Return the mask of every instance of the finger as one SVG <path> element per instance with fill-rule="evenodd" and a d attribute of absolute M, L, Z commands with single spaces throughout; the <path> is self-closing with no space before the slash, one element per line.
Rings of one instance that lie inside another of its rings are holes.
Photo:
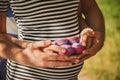
<path fill-rule="evenodd" d="M 50 49 L 43 49 L 44 52 L 50 55 L 58 55 L 56 52 Z"/>
<path fill-rule="evenodd" d="M 91 57 L 91 55 L 87 55 L 83 57 L 80 59 L 80 62 L 82 62 Z"/>
<path fill-rule="evenodd" d="M 96 38 L 100 37 L 100 33 L 98 32 L 93 31 L 91 32 L 86 33 L 87 36 Z"/>
<path fill-rule="evenodd" d="M 80 44 L 84 46 L 86 46 L 87 40 L 87 35 L 82 35 L 84 36 L 81 36 L 80 40 Z"/>
<path fill-rule="evenodd" d="M 93 44 L 95 42 L 92 42 L 96 39 L 98 39 L 98 37 L 96 33 L 97 32 L 89 32 L 91 33 L 87 33 L 88 39 L 87 40 L 87 44 L 86 49 L 90 48 Z"/>
<path fill-rule="evenodd" d="M 89 35 L 93 34 L 91 33 L 94 32 L 91 28 L 87 28 L 85 29 L 81 32 L 81 34 L 80 43 L 84 46 L 86 46 L 88 41 L 87 38 L 88 40 Z"/>
<path fill-rule="evenodd" d="M 59 55 L 55 55 L 51 54 L 53 55 L 48 55 L 46 58 L 46 60 L 50 61 L 48 60 L 52 60 L 56 61 L 54 60 L 62 61 L 66 61 L 73 62 L 75 60 L 73 59 L 78 59 L 80 57 L 75 55 L 76 56 L 67 56 Z"/>
<path fill-rule="evenodd" d="M 44 49 L 44 51 L 52 51 L 56 53 L 60 53 L 59 52 L 63 53 L 67 52 L 65 51 L 67 50 L 62 47 L 55 45 L 50 45 L 50 46 Z"/>
<path fill-rule="evenodd" d="M 93 44 L 90 49 L 87 49 L 82 52 L 85 53 L 85 54 L 89 52 L 89 53 L 93 53 L 94 54 L 99 50 L 101 46 L 99 45 L 101 44 L 100 37 L 100 33 L 98 32 L 93 32 L 89 35 L 94 36 Z"/>
<path fill-rule="evenodd" d="M 100 46 L 98 45 L 100 45 L 100 41 L 98 39 L 94 39 L 94 43 L 92 47 L 83 51 L 83 54 L 94 54 L 98 51 Z"/>
<path fill-rule="evenodd" d="M 42 67 L 47 67 L 45 68 L 52 67 L 59 67 L 68 66 L 72 65 L 72 62 L 64 61 L 44 61 L 44 62 L 39 64 L 41 68 Z M 59 63 L 59 64 L 58 65 L 58 63 Z"/>
<path fill-rule="evenodd" d="M 86 54 L 80 54 L 78 59 L 75 59 L 75 63 L 78 63 L 82 61 L 80 60 L 86 56 Z"/>
<path fill-rule="evenodd" d="M 87 43 L 86 49 L 88 49 L 92 46 L 93 42 L 93 38 L 89 37 L 88 36 Z"/>
<path fill-rule="evenodd" d="M 51 43 L 51 41 L 49 40 L 45 40 L 47 41 L 37 41 L 32 43 L 32 47 L 34 48 L 45 47 L 49 46 Z"/>
<path fill-rule="evenodd" d="M 88 32 L 92 32 L 94 30 L 90 28 L 85 28 L 81 33 L 81 35 L 83 35 L 87 33 Z"/>

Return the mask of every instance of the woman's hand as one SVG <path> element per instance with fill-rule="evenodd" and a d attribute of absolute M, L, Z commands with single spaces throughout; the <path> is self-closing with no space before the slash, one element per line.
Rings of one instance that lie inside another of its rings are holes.
<path fill-rule="evenodd" d="M 84 46 L 86 46 L 86 49 L 82 52 L 83 53 L 79 55 L 79 60 L 76 60 L 76 64 L 77 62 L 81 62 L 89 58 L 90 57 L 94 56 L 102 47 L 103 45 L 101 35 L 101 33 L 97 31 L 95 31 L 90 28 L 87 28 L 83 29 L 83 30 L 80 35 L 81 35 L 80 41 L 80 45 L 81 44 Z"/>

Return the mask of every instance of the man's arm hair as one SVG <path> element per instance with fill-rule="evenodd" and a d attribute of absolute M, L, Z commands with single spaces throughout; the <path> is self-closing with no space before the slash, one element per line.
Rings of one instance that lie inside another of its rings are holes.
<path fill-rule="evenodd" d="M 2 57 L 8 59 L 10 58 L 10 54 L 15 52 L 15 51 L 19 50 L 27 45 L 27 42 L 21 41 L 7 34 L 6 27 L 6 13 L 4 12 L 5 13 L 0 13 L 0 57 Z"/>

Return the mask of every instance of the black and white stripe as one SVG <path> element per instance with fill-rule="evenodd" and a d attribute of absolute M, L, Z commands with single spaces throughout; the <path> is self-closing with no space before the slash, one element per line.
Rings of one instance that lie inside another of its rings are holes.
<path fill-rule="evenodd" d="M 43 79 L 48 80 L 71 80 L 75 78 L 79 73 L 82 67 L 83 63 L 78 64 L 71 66 L 62 67 L 50 68 L 36 68 L 32 67 L 19 64 L 13 61 L 8 61 L 7 66 L 7 78 L 8 80 L 11 79 L 17 80 L 18 79 L 28 79 L 33 80 L 31 79 L 36 80 L 45 80 Z"/>
<path fill-rule="evenodd" d="M 8 0 L 0 0 L 0 13 L 8 11 L 7 10 L 8 4 Z"/>
<path fill-rule="evenodd" d="M 15 17 L 17 21 L 19 34 L 19 39 L 30 40 L 42 40 L 46 39 L 55 40 L 60 38 L 73 36 L 79 34 L 79 27 L 77 11 L 78 7 L 79 0 L 28 0 L 10 0 L 12 10 L 13 10 Z"/>
<path fill-rule="evenodd" d="M 19 40 L 26 40 L 31 41 L 48 39 L 53 40 L 53 41 L 61 38 L 70 37 L 79 34 L 80 30 L 79 27 L 78 14 L 78 7 L 80 0 L 9 0 L 10 4 L 12 10 L 17 23 L 18 29 Z M 9 61 L 8 59 L 7 68 L 7 79 L 10 80 L 14 79 L 17 80 L 23 80 L 25 79 L 30 80 L 34 79 L 32 80 L 76 80 L 73 78 L 76 78 L 80 71 L 82 67 L 83 63 L 78 64 L 70 66 L 63 67 L 49 68 L 36 68 L 19 64 L 13 61 Z M 0 3 L 2 2 L 3 4 L 3 1 L 5 5 L 2 5 L 0 4 L 0 12 L 5 12 L 7 7 L 7 0 L 5 4 L 5 0 L 0 0 Z"/>

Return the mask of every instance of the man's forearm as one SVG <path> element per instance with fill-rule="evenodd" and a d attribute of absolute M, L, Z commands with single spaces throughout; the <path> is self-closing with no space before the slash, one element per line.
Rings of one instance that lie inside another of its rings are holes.
<path fill-rule="evenodd" d="M 21 41 L 7 34 L 6 29 L 6 13 L 0 13 L 0 57 L 7 58 L 9 58 L 9 54 L 12 53 L 14 53 L 21 48 L 22 48 L 26 47 L 27 43 L 28 42 L 22 41 Z"/>
<path fill-rule="evenodd" d="M 13 54 L 18 52 L 20 50 L 26 47 L 28 43 L 29 42 L 21 41 L 19 40 L 6 34 L 0 34 L 0 57 L 2 57 L 8 59 L 10 58 L 10 55 L 14 55 Z"/>

